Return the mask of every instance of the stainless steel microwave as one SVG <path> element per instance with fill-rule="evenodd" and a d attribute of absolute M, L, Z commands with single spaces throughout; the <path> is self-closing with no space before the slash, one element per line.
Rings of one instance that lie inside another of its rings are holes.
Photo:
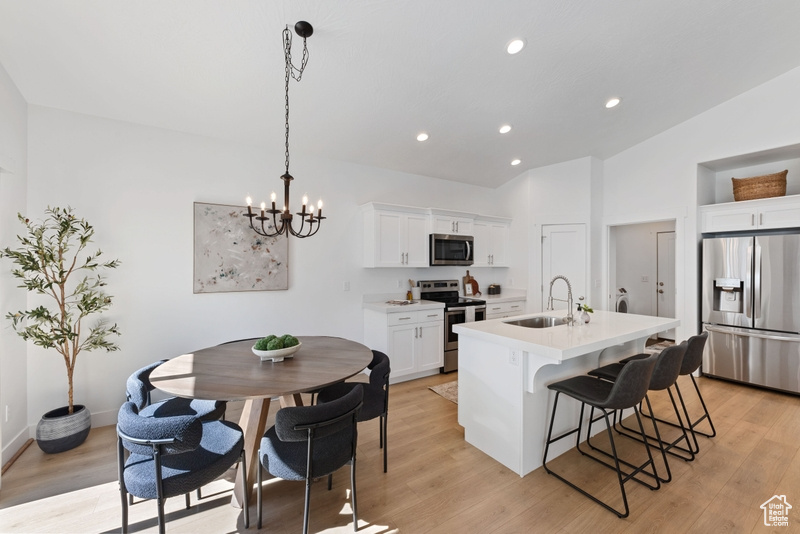
<path fill-rule="evenodd" d="M 430 234 L 429 259 L 430 266 L 447 265 L 473 265 L 473 236 L 442 234 Z"/>

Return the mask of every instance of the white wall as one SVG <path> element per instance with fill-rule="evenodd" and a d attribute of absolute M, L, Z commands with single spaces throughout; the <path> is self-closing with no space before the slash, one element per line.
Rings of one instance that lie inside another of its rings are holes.
<path fill-rule="evenodd" d="M 797 104 L 797 96 L 800 92 L 800 68 L 791 71 L 604 161 L 604 212 L 606 222 L 623 220 L 627 222 L 662 220 L 677 216 L 676 235 L 679 240 L 676 254 L 680 260 L 676 280 L 679 293 L 676 310 L 683 323 L 677 332 L 678 340 L 698 332 L 698 292 L 697 269 L 700 238 L 697 223 L 698 163 L 798 143 L 800 139 L 800 108 Z M 685 233 L 682 250 L 680 246 L 681 233 Z M 680 229 L 685 224 L 685 232 Z"/>
<path fill-rule="evenodd" d="M 364 293 L 405 293 L 408 278 L 463 277 L 464 269 L 452 267 L 421 269 L 362 269 L 362 220 L 359 205 L 368 201 L 436 207 L 499 215 L 495 190 L 338 162 L 292 157 L 293 203 L 306 191 L 312 199 L 322 196 L 328 218 L 315 238 L 289 240 L 289 291 L 193 295 L 192 290 L 193 201 L 242 205 L 248 192 L 257 202 L 282 186 L 283 156 L 276 146 L 274 151 L 30 105 L 29 120 L 29 166 L 28 213 L 38 217 L 47 205 L 72 206 L 96 228 L 96 243 L 109 258 L 119 258 L 123 264 L 108 276 L 108 290 L 116 299 L 108 318 L 120 324 L 119 353 L 81 353 L 75 373 L 77 401 L 87 405 L 95 415 L 94 424 L 111 424 L 123 399 L 125 379 L 132 371 L 147 363 L 232 339 L 285 332 L 301 335 L 337 335 L 360 341 L 363 337 L 361 302 Z M 43 412 L 66 403 L 66 382 L 63 369 L 49 352 L 32 347 L 29 352 L 30 366 L 38 371 L 28 379 L 29 399 L 28 422 L 33 425 Z M 505 269 L 483 269 L 473 271 L 477 279 L 505 283 Z M 350 281 L 351 292 L 343 292 L 344 281 Z"/>
<path fill-rule="evenodd" d="M 0 444 L 2 451 L 0 464 L 5 464 L 28 438 L 27 423 L 27 382 L 26 345 L 16 334 L 4 317 L 8 311 L 26 309 L 26 293 L 16 287 L 19 282 L 10 275 L 12 263 L 4 258 L 0 262 L 0 316 L 0 375 Z M 4 69 L 0 64 L 0 147 L 0 248 L 14 245 L 14 237 L 21 226 L 17 219 L 17 213 L 25 211 L 27 162 L 27 104 Z M 8 420 L 6 420 L 6 406 L 8 410 Z"/>
<path fill-rule="evenodd" d="M 515 287 L 527 289 L 527 312 L 533 312 L 542 310 L 541 270 L 541 247 L 542 225 L 582 223 L 590 229 L 592 202 L 592 191 L 602 187 L 602 178 L 599 174 L 603 164 L 594 158 L 588 157 L 527 171 L 497 190 L 504 196 L 504 203 L 513 219 L 511 237 L 513 254 L 508 278 L 513 280 Z M 589 276 L 593 245 L 592 238 L 587 231 L 587 279 L 584 287 L 590 287 Z"/>

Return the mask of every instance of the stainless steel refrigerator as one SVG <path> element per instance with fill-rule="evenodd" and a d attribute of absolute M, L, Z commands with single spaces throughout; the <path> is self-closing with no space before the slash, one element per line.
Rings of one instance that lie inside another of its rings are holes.
<path fill-rule="evenodd" d="M 702 327 L 710 334 L 704 352 L 702 370 L 703 374 L 800 394 L 800 234 L 713 238 L 704 239 L 702 257 Z"/>

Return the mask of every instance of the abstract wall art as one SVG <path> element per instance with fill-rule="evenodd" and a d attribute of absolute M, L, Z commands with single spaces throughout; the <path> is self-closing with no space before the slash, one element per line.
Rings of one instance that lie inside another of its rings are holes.
<path fill-rule="evenodd" d="M 245 207 L 195 202 L 194 207 L 194 269 L 193 292 L 200 293 L 283 290 L 288 289 L 288 241 L 285 237 L 265 238 L 253 232 L 245 215 Z"/>

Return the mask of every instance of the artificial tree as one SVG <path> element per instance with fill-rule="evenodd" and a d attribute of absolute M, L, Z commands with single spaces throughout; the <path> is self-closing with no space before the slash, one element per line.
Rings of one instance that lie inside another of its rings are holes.
<path fill-rule="evenodd" d="M 98 271 L 118 267 L 119 260 L 100 262 L 101 250 L 84 255 L 84 250 L 91 241 L 95 229 L 84 219 L 75 218 L 72 208 L 47 207 L 45 221 L 36 224 L 18 213 L 18 218 L 28 231 L 26 236 L 16 236 L 21 246 L 14 250 L 7 248 L 0 250 L 0 258 L 9 257 L 15 265 L 11 275 L 23 281 L 20 286 L 31 292 L 51 297 L 56 304 L 53 308 L 41 304 L 29 310 L 8 313 L 6 318 L 11 320 L 13 328 L 22 338 L 46 349 L 54 349 L 63 357 L 68 379 L 68 413 L 73 414 L 73 374 L 78 354 L 85 350 L 103 349 L 114 352 L 120 348 L 107 337 L 120 334 L 116 324 L 111 325 L 101 318 L 85 333 L 83 321 L 87 317 L 109 309 L 113 298 L 104 292 L 105 283 Z"/>

